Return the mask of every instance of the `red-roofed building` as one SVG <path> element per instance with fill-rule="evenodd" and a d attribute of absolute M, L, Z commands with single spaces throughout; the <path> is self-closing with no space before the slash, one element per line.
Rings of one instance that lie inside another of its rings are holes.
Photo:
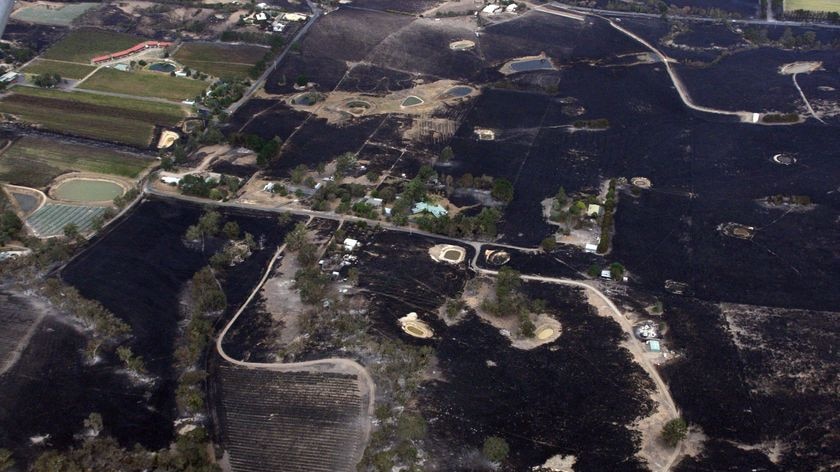
<path fill-rule="evenodd" d="M 165 48 L 170 46 L 174 43 L 162 41 L 145 41 L 134 46 L 128 49 L 101 56 L 95 57 L 91 60 L 94 64 L 98 64 L 112 60 L 120 59 L 147 49 L 156 48 Z"/>

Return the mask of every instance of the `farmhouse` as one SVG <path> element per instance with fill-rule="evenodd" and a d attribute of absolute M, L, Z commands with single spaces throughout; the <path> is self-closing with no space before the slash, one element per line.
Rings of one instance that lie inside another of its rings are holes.
<path fill-rule="evenodd" d="M 134 46 L 128 49 L 105 55 L 92 58 L 93 64 L 98 64 L 109 61 L 124 58 L 133 54 L 135 54 L 148 49 L 159 48 L 165 48 L 171 46 L 173 42 L 157 41 L 145 41 Z"/>
<path fill-rule="evenodd" d="M 440 205 L 432 205 L 425 202 L 417 202 L 412 209 L 413 214 L 425 213 L 429 213 L 436 217 L 447 215 L 448 211 Z"/>
<path fill-rule="evenodd" d="M 299 13 L 291 12 L 289 13 L 285 13 L 282 15 L 282 19 L 286 21 L 294 21 L 292 22 L 306 21 L 308 17 L 306 15 Z"/>
<path fill-rule="evenodd" d="M 343 242 L 344 249 L 349 252 L 352 252 L 359 244 L 359 243 L 356 239 L 346 238 Z"/>

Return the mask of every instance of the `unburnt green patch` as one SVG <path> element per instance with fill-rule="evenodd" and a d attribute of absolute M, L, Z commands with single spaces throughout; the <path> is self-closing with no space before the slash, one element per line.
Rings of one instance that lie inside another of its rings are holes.
<path fill-rule="evenodd" d="M 65 62 L 42 59 L 38 59 L 25 67 L 22 72 L 29 74 L 54 74 L 56 73 L 65 78 L 75 79 L 79 79 L 83 78 L 95 70 L 95 67 L 89 65 Z"/>
<path fill-rule="evenodd" d="M 102 68 L 89 78 L 80 84 L 78 88 L 124 94 L 142 97 L 153 97 L 176 101 L 180 101 L 198 96 L 203 93 L 209 84 L 203 81 L 171 76 L 152 72 L 125 72 L 109 68 Z"/>
<path fill-rule="evenodd" d="M 13 115 L 21 121 L 42 127 L 53 131 L 97 139 L 119 142 L 142 147 L 148 146 L 153 135 L 155 125 L 173 126 L 179 122 L 186 114 L 184 109 L 178 105 L 78 92 L 68 92 L 27 87 L 15 87 L 14 92 L 0 101 L 0 112 Z"/>
<path fill-rule="evenodd" d="M 44 188 L 56 177 L 67 172 L 77 171 L 116 175 L 135 179 L 140 172 L 151 164 L 151 160 L 125 153 L 114 151 L 110 149 L 33 137 L 22 137 L 0 156 L 0 180 L 19 185 L 36 188 Z"/>
<path fill-rule="evenodd" d="M 90 28 L 74 30 L 51 47 L 41 56 L 43 58 L 88 64 L 93 57 L 126 49 L 131 47 L 145 40 L 144 38 L 128 34 Z"/>

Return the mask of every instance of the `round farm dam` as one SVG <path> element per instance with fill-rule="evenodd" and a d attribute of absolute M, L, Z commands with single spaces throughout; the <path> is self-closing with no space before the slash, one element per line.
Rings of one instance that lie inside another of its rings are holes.
<path fill-rule="evenodd" d="M 112 181 L 81 178 L 64 180 L 56 186 L 51 193 L 54 198 L 58 200 L 74 202 L 95 202 L 110 201 L 124 193 L 124 188 L 120 185 Z"/>

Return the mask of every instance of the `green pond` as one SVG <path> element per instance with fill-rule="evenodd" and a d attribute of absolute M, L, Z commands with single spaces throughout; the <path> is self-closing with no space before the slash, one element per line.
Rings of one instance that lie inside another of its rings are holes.
<path fill-rule="evenodd" d="M 418 97 L 414 96 L 409 96 L 402 102 L 402 106 L 407 107 L 418 105 L 423 103 L 423 100 Z"/>
<path fill-rule="evenodd" d="M 55 198 L 59 200 L 78 202 L 109 201 L 123 194 L 123 187 L 113 182 L 97 180 L 83 179 L 73 179 L 61 183 L 55 188 L 54 193 Z"/>

